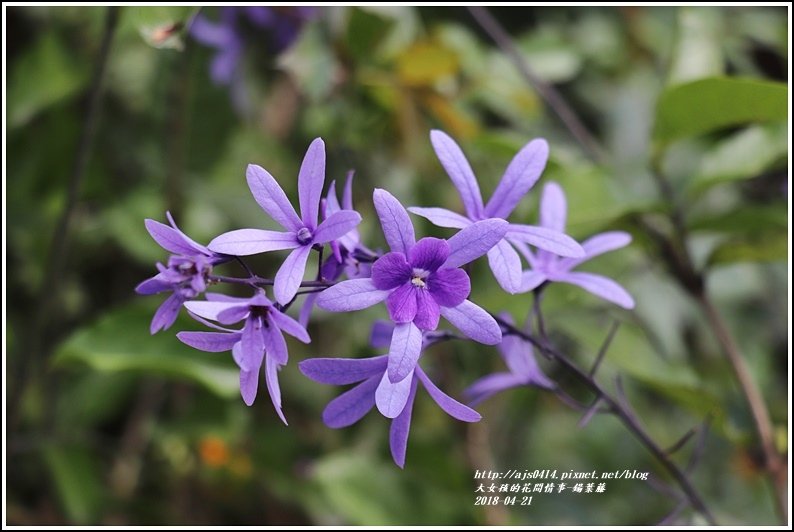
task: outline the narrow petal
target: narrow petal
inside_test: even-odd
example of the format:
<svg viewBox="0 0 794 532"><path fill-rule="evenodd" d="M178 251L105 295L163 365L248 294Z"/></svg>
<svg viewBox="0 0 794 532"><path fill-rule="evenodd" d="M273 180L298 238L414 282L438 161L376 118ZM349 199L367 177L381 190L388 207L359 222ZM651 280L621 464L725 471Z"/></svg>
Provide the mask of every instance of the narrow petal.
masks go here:
<svg viewBox="0 0 794 532"><path fill-rule="evenodd" d="M284 332L297 339L303 343L307 344L311 341L307 331L300 323L288 315L279 311L274 308L271 308L268 314L269 321Z"/></svg>
<svg viewBox="0 0 794 532"><path fill-rule="evenodd" d="M621 286L616 282L606 277L596 274L581 272L568 272L553 279L554 281L565 282L576 285L601 298L627 309L633 309L635 304L631 295Z"/></svg>
<svg viewBox="0 0 794 532"><path fill-rule="evenodd" d="M147 230L152 237L158 244L169 252L181 255L195 255L199 250L195 249L183 236L181 232L167 225L151 219L145 219L145 225Z"/></svg>
<svg viewBox="0 0 794 532"><path fill-rule="evenodd" d="M565 230L567 214L567 201L563 190L560 185L555 182L547 182L544 187L540 203L540 222L543 227L561 232Z"/></svg>
<svg viewBox="0 0 794 532"><path fill-rule="evenodd" d="M248 364L245 356L243 351L241 342L238 342L233 345L232 350L232 355L235 362L241 370L250 371L253 369ZM257 365L256 368L258 369L261 365Z"/></svg>
<svg viewBox="0 0 794 532"><path fill-rule="evenodd" d="M241 302L233 301L188 301L183 304L189 311L203 318L215 321L218 321L218 314L228 309L240 306ZM242 305L248 306L247 305L248 299Z"/></svg>
<svg viewBox="0 0 794 532"><path fill-rule="evenodd" d="M386 301L386 304L390 317L394 322L399 324L411 322L415 318L417 310L416 288L410 282L402 285L390 293Z"/></svg>
<svg viewBox="0 0 794 532"><path fill-rule="evenodd" d="M345 185L343 190L342 203L342 208L348 210L353 210L352 191L352 185L355 171L351 170L347 173Z"/></svg>
<svg viewBox="0 0 794 532"><path fill-rule="evenodd" d="M175 293L167 298L158 308L154 315L150 325L150 333L153 334L161 330L166 330L171 327L176 320L183 303L185 301L183 297Z"/></svg>
<svg viewBox="0 0 794 532"><path fill-rule="evenodd" d="M394 323L383 320L378 320L373 323L371 330L369 342L370 347L377 349L389 348L394 329Z"/></svg>
<svg viewBox="0 0 794 532"><path fill-rule="evenodd" d="M518 240L563 257L583 257L585 252L582 248L574 239L567 235L556 230L543 227L525 225L511 224L507 235L508 240Z"/></svg>
<svg viewBox="0 0 794 532"><path fill-rule="evenodd" d="M409 253L408 258L410 265L414 268L419 268L431 272L437 270L448 258L450 251L450 247L446 240L430 237L426 237L419 240Z"/></svg>
<svg viewBox="0 0 794 532"><path fill-rule="evenodd" d="M395 383L391 382L388 376L388 373L384 373L375 391L375 402L378 409L385 417L393 419L399 415L406 405L414 378L412 370L402 381Z"/></svg>
<svg viewBox="0 0 794 532"><path fill-rule="evenodd" d="M382 355L377 357L360 359L328 358L317 358L301 361L298 366L300 371L307 377L319 383L335 385L344 385L362 381L377 375L379 380L382 373L387 369L387 355Z"/></svg>
<svg viewBox="0 0 794 532"><path fill-rule="evenodd" d="M416 289L417 308L417 312L413 322L418 328L424 331L432 331L437 328L440 316L440 309L439 305L429 291L425 289Z"/></svg>
<svg viewBox="0 0 794 532"><path fill-rule="evenodd" d="M536 139L531 141L522 148L510 162L499 184L485 207L484 214L489 217L502 218L506 219L525 195L535 184L545 168L549 152L548 143L543 139Z"/></svg>
<svg viewBox="0 0 794 532"><path fill-rule="evenodd" d="M612 231L595 235L582 243L582 247L585 252L585 256L577 259L569 258L563 259L559 264L560 268L569 270L579 265L584 262L607 252L622 248L630 244L632 239L631 235L625 232L619 231Z"/></svg>
<svg viewBox="0 0 794 532"><path fill-rule="evenodd" d="M400 468L404 468L408 440L413 406L418 384L416 380L412 379L411 387L409 396L405 406L400 414L392 421L390 429L390 449L394 461Z"/></svg>
<svg viewBox="0 0 794 532"><path fill-rule="evenodd" d="M503 340L499 346L499 350L502 357L511 373L523 379L524 384L532 384L540 387L552 389L556 386L542 371L538 364L531 344L518 336L508 334L503 336Z"/></svg>
<svg viewBox="0 0 794 532"><path fill-rule="evenodd" d="M325 243L335 239L341 238L357 226L361 221L361 217L358 212L349 210L342 210L331 215L323 222L318 226L314 233L313 241L316 243Z"/></svg>
<svg viewBox="0 0 794 532"><path fill-rule="evenodd" d="M283 190L270 173L258 165L249 164L246 173L247 182L254 198L263 210L284 228L293 231L297 231L304 225L298 216Z"/></svg>
<svg viewBox="0 0 794 532"><path fill-rule="evenodd" d="M251 297L241 297L231 296L224 294L212 292L209 292L204 295L208 301L227 302L232 303L243 304L247 305L251 303Z"/></svg>
<svg viewBox="0 0 794 532"><path fill-rule="evenodd" d="M391 290L410 281L412 274L412 269L405 255L399 252L389 252L379 258L372 266L372 281L375 287L380 290Z"/></svg>
<svg viewBox="0 0 794 532"><path fill-rule="evenodd" d="M137 294L144 295L152 295L166 291L173 290L174 286L173 283L162 278L161 274L159 274L142 282L136 286L135 291Z"/></svg>
<svg viewBox="0 0 794 532"><path fill-rule="evenodd" d="M260 367L264 356L265 344L263 337L261 319L255 318L249 316L246 320L246 322L242 332L240 344L242 351L243 362L242 367L249 368Z"/></svg>
<svg viewBox="0 0 794 532"><path fill-rule="evenodd" d="M509 226L506 221L498 219L488 219L473 224L461 230L448 241L450 254L444 265L447 269L461 266L476 259L485 254L503 238Z"/></svg>
<svg viewBox="0 0 794 532"><path fill-rule="evenodd" d="M217 315L217 321L222 324L227 325L236 323L248 317L250 313L250 307L247 305L240 305L236 306L233 306L221 311Z"/></svg>
<svg viewBox="0 0 794 532"><path fill-rule="evenodd" d="M445 268L437 271L430 275L427 280L427 288L437 303L442 306L450 307L454 307L460 304L469 296L471 289L470 280L465 271L459 268Z"/></svg>
<svg viewBox="0 0 794 532"><path fill-rule="evenodd" d="M321 292L317 298L316 302L319 307L329 311L338 312L344 312L364 309L382 301L386 299L390 293L389 291L378 290L374 285L371 279L366 278L364 279L354 279L341 282Z"/></svg>
<svg viewBox="0 0 794 532"><path fill-rule="evenodd" d="M468 300L455 307L441 307L441 314L451 323L468 337L474 340L487 345L496 345L501 341L502 337L501 330L498 324L488 313L478 306Z"/></svg>
<svg viewBox="0 0 794 532"><path fill-rule="evenodd" d="M410 207L406 210L414 214L425 218L435 225L440 227L461 229L472 224L471 220L461 215L449 210L441 208Z"/></svg>
<svg viewBox="0 0 794 532"><path fill-rule="evenodd" d="M330 183L326 197L326 203L325 218L329 217L342 209L339 203L336 192L335 180Z"/></svg>
<svg viewBox="0 0 794 532"><path fill-rule="evenodd" d="M183 331L176 334L178 339L187 345L199 350L209 352L223 352L230 351L233 347L235 343L239 342L241 338L241 334L237 333L209 332L201 332Z"/></svg>
<svg viewBox="0 0 794 532"><path fill-rule="evenodd" d="M242 398L247 406L252 406L255 400L257 394L259 379L259 368L248 370L240 369L240 390Z"/></svg>
<svg viewBox="0 0 794 532"><path fill-rule="evenodd" d="M464 405L447 395L436 386L429 378L422 369L417 367L416 374L431 397L445 412L456 419L466 422L476 422L481 419L481 415L472 409Z"/></svg>
<svg viewBox="0 0 794 532"><path fill-rule="evenodd" d="M264 343L264 347L267 354L267 358L272 359L278 364L285 365L288 360L288 352L285 339L280 329L273 326L262 328L262 335Z"/></svg>
<svg viewBox="0 0 794 532"><path fill-rule="evenodd" d="M437 156L459 193L465 209L470 218L478 219L482 214L483 210L483 202L477 181L471 168L461 149L449 135L439 130L433 130L430 134L431 141Z"/></svg>
<svg viewBox="0 0 794 532"><path fill-rule="evenodd" d="M274 292L277 303L284 305L290 302L297 292L302 281L311 247L307 245L299 247L291 252L278 271L274 280Z"/></svg>
<svg viewBox="0 0 794 532"><path fill-rule="evenodd" d="M506 240L502 239L492 248L488 251L487 255L490 268L500 287L508 293L513 294L518 292L521 284L521 277L522 269L520 257L515 250Z"/></svg>
<svg viewBox="0 0 794 532"><path fill-rule="evenodd" d="M254 229L240 229L221 234L210 242L209 249L217 253L239 256L245 256L272 251L289 249L293 249L299 246L294 233Z"/></svg>
<svg viewBox="0 0 794 532"><path fill-rule="evenodd" d="M382 228L386 240L391 250L402 253L407 256L410 250L415 243L415 239L414 230L408 214L405 209L395 197L388 192L382 189L375 189L373 195L373 200Z"/></svg>
<svg viewBox="0 0 794 532"><path fill-rule="evenodd" d="M524 293L535 289L548 279L546 275L539 271L535 270L525 270L522 274L520 287L517 293Z"/></svg>
<svg viewBox="0 0 794 532"><path fill-rule="evenodd" d="M388 357L388 378L393 384L401 381L412 372L421 353L422 341L422 331L412 323L396 324L393 332Z"/></svg>
<svg viewBox="0 0 794 532"><path fill-rule="evenodd" d="M282 410L281 393L278 378L278 374L279 366L277 362L270 357L267 357L265 361L265 369L266 383L269 394L274 407L278 415L285 425L289 425L288 424Z"/></svg>
<svg viewBox="0 0 794 532"><path fill-rule="evenodd" d="M177 225L170 211L166 211L166 216L172 228L178 233L182 240L195 250L203 254L207 255L211 255L211 253L206 246L204 246L192 239L181 230Z"/></svg>
<svg viewBox="0 0 794 532"><path fill-rule="evenodd" d="M488 375L479 379L470 385L464 392L464 396L467 398L470 405L474 406L502 391L512 388L525 385L523 378L510 373L501 372Z"/></svg>
<svg viewBox="0 0 794 532"><path fill-rule="evenodd" d="M323 421L329 428L341 428L349 426L357 422L371 410L375 404L375 392L381 380L381 376L373 376L351 389L338 396L327 405L322 414Z"/></svg>
<svg viewBox="0 0 794 532"><path fill-rule="evenodd" d="M303 160L299 171L298 182L299 201L303 223L310 228L317 227L319 203L325 179L325 146L322 138L316 138L309 146Z"/></svg>

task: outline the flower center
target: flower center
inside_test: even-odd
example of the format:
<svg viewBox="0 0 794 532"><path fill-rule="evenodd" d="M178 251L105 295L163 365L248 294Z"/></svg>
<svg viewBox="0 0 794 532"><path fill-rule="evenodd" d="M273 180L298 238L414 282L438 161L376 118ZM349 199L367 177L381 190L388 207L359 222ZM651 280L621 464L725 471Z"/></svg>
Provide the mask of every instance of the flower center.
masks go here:
<svg viewBox="0 0 794 532"><path fill-rule="evenodd" d="M415 286L423 289L426 285L426 278L431 273L426 270L419 268L414 268L412 274L411 283Z"/></svg>
<svg viewBox="0 0 794 532"><path fill-rule="evenodd" d="M302 227L296 234L296 238L299 244L304 245L308 244L313 240L313 235L310 229L306 227Z"/></svg>

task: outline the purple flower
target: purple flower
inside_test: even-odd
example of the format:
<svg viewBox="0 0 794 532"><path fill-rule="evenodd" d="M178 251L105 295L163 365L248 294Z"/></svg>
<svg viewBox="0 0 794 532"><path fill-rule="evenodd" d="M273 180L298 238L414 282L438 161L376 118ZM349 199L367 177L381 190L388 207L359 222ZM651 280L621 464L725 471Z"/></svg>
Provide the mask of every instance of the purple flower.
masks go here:
<svg viewBox="0 0 794 532"><path fill-rule="evenodd" d="M284 305L291 301L302 282L308 256L313 246L320 245L342 237L361 222L361 216L353 210L338 210L318 225L319 204L325 177L325 148L322 139L318 138L310 144L301 166L298 179L299 200L302 217L298 216L283 190L272 176L262 167L252 164L248 166L246 174L248 185L255 199L262 209L284 228L285 232L255 229L241 229L225 233L210 241L209 248L213 251L230 255L244 256L270 251L289 249L293 250L279 269L274 280L274 291L277 302Z"/></svg>
<svg viewBox="0 0 794 532"><path fill-rule="evenodd" d="M564 282L578 286L601 298L628 309L633 308L635 303L631 295L621 285L606 277L591 273L571 271L584 262L604 253L627 246L631 241L631 235L621 231L611 231L595 235L582 243L585 255L579 258L562 257L542 249L534 253L526 246L519 247L533 268L523 272L520 292L531 291L545 282ZM540 222L543 227L560 231L565 229L567 213L567 205L565 195L558 183L550 182L544 186L540 207Z"/></svg>
<svg viewBox="0 0 794 532"><path fill-rule="evenodd" d="M544 139L536 139L525 145L512 160L488 203L484 205L476 178L462 151L452 138L442 131L434 130L430 135L432 144L439 159L461 196L466 216L441 208L430 208L412 207L408 211L426 218L439 227L465 228L483 219L492 218L507 219L523 197L540 177L548 157L548 145ZM578 257L583 255L583 251L577 242L560 231L549 228L515 224L511 224L504 237L487 252L489 265L499 285L509 293L517 293L521 285L521 258L509 243L527 243L563 256Z"/></svg>
<svg viewBox="0 0 794 532"><path fill-rule="evenodd" d="M501 339L501 330L493 318L484 310L467 300L470 292L470 280L461 266L485 254L504 234L508 224L504 220L490 219L468 225L448 241L429 237L415 242L414 230L407 212L395 197L384 190L376 189L372 197L387 241L392 251L384 255L373 264L371 278L344 281L327 289L318 296L317 303L321 308L335 312L359 310L385 300L390 317L396 324L392 337L388 365L388 376L392 383L400 383L412 371L419 357L422 339L422 330L436 330L441 314L471 339L490 345L497 344Z"/></svg>
<svg viewBox="0 0 794 532"><path fill-rule="evenodd" d="M245 320L242 330L232 330L200 321L222 332L181 332L176 335L182 342L202 351L223 352L231 350L235 361L240 369L240 389L243 400L249 407L254 403L257 393L260 370L264 362L267 388L274 406L280 418L287 424L281 408L281 395L277 376L279 368L287 363L288 355L286 343L282 331L305 343L311 342L308 333L299 323L276 308L262 291L250 298L240 298L208 293L206 301L191 301L185 303L186 308L195 316L227 325Z"/></svg>
<svg viewBox="0 0 794 532"><path fill-rule="evenodd" d="M464 393L469 399L469 404L473 406L497 393L514 387L525 386L534 386L547 389L554 389L557 385L543 373L536 361L532 346L529 342L515 335L504 335L498 349L509 371L491 374L474 382ZM508 313L501 313L499 317L507 323L514 324L512 319Z"/></svg>
<svg viewBox="0 0 794 532"><path fill-rule="evenodd" d="M145 219L145 226L152 237L161 247L174 254L168 259L167 266L157 263L159 273L153 277L142 282L135 289L138 294L150 295L167 291L173 292L156 311L150 326L151 334L167 329L174 323L184 302L197 296L206 290L208 278L213 266L231 259L212 252L206 247L194 241L178 228L169 211L166 215L170 226L161 223L151 219Z"/></svg>
<svg viewBox="0 0 794 532"><path fill-rule="evenodd" d="M324 423L331 428L341 428L349 426L360 420L375 406L386 417L392 419L390 433L390 446L393 459L400 468L404 467L413 405L418 385L422 384L436 403L451 416L464 422L476 422L482 418L478 413L448 396L435 385L418 365L411 370L405 379L398 383L392 383L387 376L388 357L385 355L366 359L319 358L302 361L298 367L304 375L320 383L337 385L358 384L331 401L326 407L322 415Z"/></svg>

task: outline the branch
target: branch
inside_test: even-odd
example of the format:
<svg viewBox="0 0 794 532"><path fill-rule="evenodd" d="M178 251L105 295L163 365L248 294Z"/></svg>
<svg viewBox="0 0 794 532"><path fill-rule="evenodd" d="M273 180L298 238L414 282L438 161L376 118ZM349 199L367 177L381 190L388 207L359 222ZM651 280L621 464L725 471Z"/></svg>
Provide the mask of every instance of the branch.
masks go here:
<svg viewBox="0 0 794 532"><path fill-rule="evenodd" d="M605 162L604 152L594 137L561 95L551 86L535 74L506 31L485 7L469 6L467 8L475 20L513 62L520 73L530 85L552 109L572 135L593 160L601 164Z"/></svg>

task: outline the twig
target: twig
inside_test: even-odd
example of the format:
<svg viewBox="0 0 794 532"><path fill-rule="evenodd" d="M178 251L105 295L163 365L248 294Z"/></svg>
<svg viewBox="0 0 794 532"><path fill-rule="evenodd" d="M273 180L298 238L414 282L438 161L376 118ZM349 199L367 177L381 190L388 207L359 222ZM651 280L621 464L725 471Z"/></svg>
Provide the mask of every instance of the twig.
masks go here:
<svg viewBox="0 0 794 532"><path fill-rule="evenodd" d="M605 403L627 428L670 474L681 488L692 507L703 515L709 524L714 525L716 521L687 476L651 438L639 424L632 414L625 409L622 402L608 394L590 375L576 365L573 361L550 345L518 329L514 326L495 315L491 315L508 332L519 336L547 354L574 375Z"/></svg>
<svg viewBox="0 0 794 532"><path fill-rule="evenodd" d="M589 373L590 376L593 377L597 371L620 325L619 321L615 320L611 328L598 353Z"/></svg>
<svg viewBox="0 0 794 532"><path fill-rule="evenodd" d="M697 433L698 429L697 427L693 427L686 432L678 441L671 446L665 450L666 454L671 455L675 453L679 450Z"/></svg>
<svg viewBox="0 0 794 532"><path fill-rule="evenodd" d="M467 8L475 20L513 62L520 73L556 114L575 139L590 156L597 162L603 164L605 160L604 152L593 136L560 94L549 84L536 75L501 24L494 18L486 8L478 6L468 6Z"/></svg>

